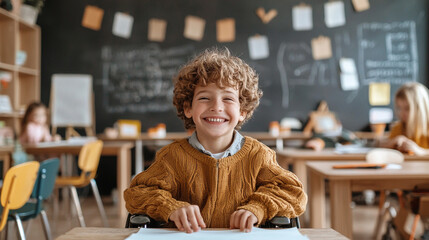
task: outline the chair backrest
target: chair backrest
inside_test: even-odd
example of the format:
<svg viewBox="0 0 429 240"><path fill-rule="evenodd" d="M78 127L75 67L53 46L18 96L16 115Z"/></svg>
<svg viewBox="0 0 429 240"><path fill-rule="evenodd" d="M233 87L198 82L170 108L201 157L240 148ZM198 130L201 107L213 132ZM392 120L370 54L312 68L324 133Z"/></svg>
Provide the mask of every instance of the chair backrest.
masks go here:
<svg viewBox="0 0 429 240"><path fill-rule="evenodd" d="M80 169L82 170L81 177L82 178L89 180L94 178L96 174L97 171L100 158L103 145L103 143L100 139L96 141L90 142L85 144L82 148L79 154L78 164Z"/></svg>
<svg viewBox="0 0 429 240"><path fill-rule="evenodd" d="M16 209L22 207L28 200L32 192L35 181L37 177L37 173L40 165L38 162L33 161L31 162L27 162L13 167L8 170L5 176L1 193L1 202L3 209L0 225L0 230L3 229L8 219L9 209Z"/></svg>
<svg viewBox="0 0 429 240"><path fill-rule="evenodd" d="M38 174L31 196L31 198L37 199L36 210L37 215L42 209L42 201L50 197L54 188L56 179L58 172L60 162L58 158L54 158L52 159L48 159L40 163Z"/></svg>
<svg viewBox="0 0 429 240"><path fill-rule="evenodd" d="M404 157L402 153L396 150L392 149L381 148L377 148L369 151L366 155L366 160L368 163L385 164L394 163L398 164L403 162L404 161Z"/></svg>

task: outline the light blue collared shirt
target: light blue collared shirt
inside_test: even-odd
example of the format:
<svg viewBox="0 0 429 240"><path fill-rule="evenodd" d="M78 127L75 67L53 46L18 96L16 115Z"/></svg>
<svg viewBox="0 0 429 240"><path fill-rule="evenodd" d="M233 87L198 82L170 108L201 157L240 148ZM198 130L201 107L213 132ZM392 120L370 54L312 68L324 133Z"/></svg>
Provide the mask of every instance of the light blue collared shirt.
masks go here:
<svg viewBox="0 0 429 240"><path fill-rule="evenodd" d="M199 151L208 155L216 159L219 159L234 155L236 153L241 149L244 144L245 140L245 139L239 132L235 130L234 133L234 139L231 145L228 149L221 153L214 153L214 154L204 148L204 147L198 140L195 131L188 139L189 144Z"/></svg>

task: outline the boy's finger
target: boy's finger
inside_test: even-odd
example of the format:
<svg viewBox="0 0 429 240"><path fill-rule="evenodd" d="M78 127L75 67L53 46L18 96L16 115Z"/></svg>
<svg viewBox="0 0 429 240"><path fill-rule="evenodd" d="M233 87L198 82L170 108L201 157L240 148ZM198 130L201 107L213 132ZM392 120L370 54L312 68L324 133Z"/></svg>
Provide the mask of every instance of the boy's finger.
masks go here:
<svg viewBox="0 0 429 240"><path fill-rule="evenodd" d="M186 213L180 215L180 220L183 226L185 232L188 233L192 233L192 230L189 223L188 218L186 214Z"/></svg>
<svg viewBox="0 0 429 240"><path fill-rule="evenodd" d="M180 219L178 219L174 221L175 224L179 231L184 231L183 225L181 223Z"/></svg>
<svg viewBox="0 0 429 240"><path fill-rule="evenodd" d="M195 210L195 215L197 219L198 225L199 226L202 228L206 228L206 225L202 216L201 217L201 213L199 209L199 208Z"/></svg>
<svg viewBox="0 0 429 240"><path fill-rule="evenodd" d="M240 221L242 217L242 213L241 211L237 211L237 213L235 217L234 226L234 228L240 228Z"/></svg>
<svg viewBox="0 0 429 240"><path fill-rule="evenodd" d="M235 217L237 213L237 211L236 211L232 213L230 219L230 229L236 228L235 227Z"/></svg>
<svg viewBox="0 0 429 240"><path fill-rule="evenodd" d="M247 219L247 225L245 231L246 232L250 232L252 229L254 222L254 220L252 216L249 216Z"/></svg>
<svg viewBox="0 0 429 240"><path fill-rule="evenodd" d="M189 221L191 226L190 226L193 231L193 232L197 232L199 229L197 228L199 228L198 224L194 211L190 211L188 214L188 221Z"/></svg>
<svg viewBox="0 0 429 240"><path fill-rule="evenodd" d="M247 221L249 217L249 215L246 211L245 213L241 214L240 221L240 231L244 231L245 230Z"/></svg>

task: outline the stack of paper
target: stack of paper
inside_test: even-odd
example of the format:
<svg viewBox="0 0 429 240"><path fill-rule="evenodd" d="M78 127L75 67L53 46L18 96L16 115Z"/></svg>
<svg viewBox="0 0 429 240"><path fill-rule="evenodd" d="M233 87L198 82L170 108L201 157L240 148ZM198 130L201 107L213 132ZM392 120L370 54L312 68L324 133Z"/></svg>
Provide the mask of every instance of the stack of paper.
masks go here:
<svg viewBox="0 0 429 240"><path fill-rule="evenodd" d="M236 240L246 239L247 240L260 240L285 239L304 240L308 240L308 238L300 233L297 228L281 229L269 229L253 228L251 232L247 233L241 232L238 230L226 230L228 229L220 230L213 229L209 230L202 230L198 232L189 234L181 232L176 229L143 228L136 233L129 236L126 240L142 240L140 239L149 240L170 240L168 239L180 240L184 239L188 240L192 239L217 240L221 239Z"/></svg>

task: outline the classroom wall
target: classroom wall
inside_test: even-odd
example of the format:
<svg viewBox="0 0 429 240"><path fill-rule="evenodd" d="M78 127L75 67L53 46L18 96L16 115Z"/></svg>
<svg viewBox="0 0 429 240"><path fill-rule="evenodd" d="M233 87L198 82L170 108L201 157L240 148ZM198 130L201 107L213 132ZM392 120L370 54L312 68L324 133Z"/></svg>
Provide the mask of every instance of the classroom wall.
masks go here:
<svg viewBox="0 0 429 240"><path fill-rule="evenodd" d="M296 117L305 123L309 112L315 109L321 100L326 100L331 111L335 112L345 128L358 131L368 125L368 112L371 107L368 100L369 85L374 82L390 82L392 96L400 85L408 81L418 81L426 84L428 75L428 20L429 4L427 0L384 0L370 1L371 9L361 12L354 11L351 0L344 0L346 22L344 26L328 28L324 20L324 4L329 1L311 0L305 2L313 8L313 30L297 31L292 28L292 8L304 1L217 0L208 1L196 0L98 0L47 0L37 22L42 28L42 102L49 103L51 75L57 73L92 74L94 81L97 132L101 132L106 127L112 126L117 119L140 119L143 123L143 130L162 122L166 122L168 131L183 131L183 123L177 119L172 103L172 78L179 67L200 51L213 46L229 48L233 54L239 56L256 69L260 77L260 86L265 94L252 120L242 128L246 131L266 131L270 121L280 120L284 117ZM339 61L343 57L354 59L358 71L359 85L357 90L343 91L341 87ZM206 20L204 36L200 42L183 37L184 20L187 15L197 16ZM126 12L135 18L130 38L126 39L112 34L113 19L116 12ZM256 34L267 36L269 45L269 57L257 60L250 59L247 39ZM95 31L81 26L85 5L93 5L105 10L101 30ZM216 42L216 21L224 18L235 18L236 39L229 43ZM311 40L320 35L330 37L333 57L323 60L314 60L311 53ZM159 18L167 20L166 40L160 43L147 41L149 18ZM254 11L259 7L278 10L278 14L270 23L264 24ZM395 59L385 50L389 48L388 38L402 60ZM392 103L381 107L392 107Z"/></svg>

